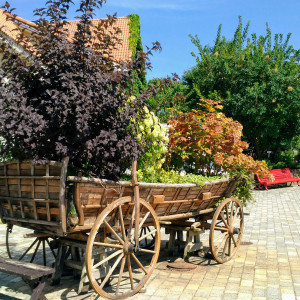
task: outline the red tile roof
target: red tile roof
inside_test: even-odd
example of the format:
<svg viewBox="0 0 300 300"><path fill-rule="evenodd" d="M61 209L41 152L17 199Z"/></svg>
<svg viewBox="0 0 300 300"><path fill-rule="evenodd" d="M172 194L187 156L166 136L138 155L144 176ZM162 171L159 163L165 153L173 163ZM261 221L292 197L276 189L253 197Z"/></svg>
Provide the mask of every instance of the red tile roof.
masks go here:
<svg viewBox="0 0 300 300"><path fill-rule="evenodd" d="M0 31L1 31L7 36L15 41L19 32L18 31L17 29L19 28L18 26L22 27L22 25L26 26L26 28L32 28L34 31L35 24L31 22L26 20L19 17L15 17L19 24L17 24L17 22L13 22L12 20L8 20L7 17L7 13L0 9Z"/></svg>
<svg viewBox="0 0 300 300"><path fill-rule="evenodd" d="M127 61L131 60L132 56L132 52L129 46L129 38L130 34L129 29L129 18L125 17L121 17L116 19L114 26L120 29L121 31L117 37L121 40L120 44L116 45L116 49L112 49L111 52L112 56L115 61ZM14 22L11 20L7 20L7 15L4 11L0 9L0 30L7 36L13 40L16 41L19 32L15 29L21 28L20 27L33 32L35 31L36 24L26 20L19 17L15 17L18 22ZM72 39L76 31L78 21L69 21L67 27L69 31L69 37ZM94 19L93 23L96 27L101 21L101 19ZM108 28L107 31L111 30L111 28Z"/></svg>
<svg viewBox="0 0 300 300"><path fill-rule="evenodd" d="M132 56L132 52L130 48L129 47L129 38L130 34L129 29L129 18L125 17L121 17L116 19L116 21L113 26L121 30L121 31L122 32L117 35L118 39L120 39L120 43L116 45L115 49L112 49L111 52L113 59L117 61L127 61L131 60ZM79 21L69 21L67 27L69 31L69 36L71 39L73 38L77 28L77 25ZM102 20L100 19L96 19L92 20L94 26L96 27ZM107 32L112 29L108 28Z"/></svg>

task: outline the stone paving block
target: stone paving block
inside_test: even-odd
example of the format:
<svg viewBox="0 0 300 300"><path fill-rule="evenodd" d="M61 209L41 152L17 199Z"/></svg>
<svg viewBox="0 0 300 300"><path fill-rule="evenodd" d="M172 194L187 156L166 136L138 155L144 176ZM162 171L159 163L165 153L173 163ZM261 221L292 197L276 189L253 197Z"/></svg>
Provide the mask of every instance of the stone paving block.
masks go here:
<svg viewBox="0 0 300 300"><path fill-rule="evenodd" d="M271 189L267 191L254 191L253 195L257 203L246 208L250 215L245 216L245 221L243 241L253 243L249 245L241 245L236 257L227 263L220 265L212 261L192 257L191 261L195 264L199 264L199 269L191 272L173 272L156 268L146 285L146 293L134 295L133 300L160 300L173 299L192 300L218 299L227 300L242 299L253 300L300 299L300 187L295 187ZM79 282L70 277L65 277L59 287L50 287L48 281L45 290L49 299L70 299L74 300L93 299L97 296L92 290L86 295L77 296L76 291ZM0 296L5 295L11 300L15 297L19 299L30 299L30 290L18 277L7 280L7 275L0 274ZM0 225L0 236L5 237L6 225ZM5 255L5 247L0 245L0 253ZM163 240L165 241L169 238L163 234ZM161 263L168 258L161 258Z"/></svg>
<svg viewBox="0 0 300 300"><path fill-rule="evenodd" d="M282 294L281 296L282 298L280 299L285 300L295 300L296 298L294 294L293 293L291 294Z"/></svg>

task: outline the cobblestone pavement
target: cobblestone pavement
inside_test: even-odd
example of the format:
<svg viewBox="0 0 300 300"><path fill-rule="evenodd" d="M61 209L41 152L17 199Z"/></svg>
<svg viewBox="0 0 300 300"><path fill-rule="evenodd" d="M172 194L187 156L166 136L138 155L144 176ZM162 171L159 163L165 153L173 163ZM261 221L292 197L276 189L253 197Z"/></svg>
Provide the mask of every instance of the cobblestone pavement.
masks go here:
<svg viewBox="0 0 300 300"><path fill-rule="evenodd" d="M165 254L164 247L166 235L162 244L162 249L158 264L146 286L146 290L131 298L139 300L187 299L254 299L281 299L285 300L300 299L300 187L294 186L253 192L256 202L245 210L250 213L245 216L245 227L242 244L233 260L221 265L207 259L192 257L189 262L197 265L196 269L189 271L182 272L167 270L163 267L169 259ZM97 295L91 291L87 294L78 296L76 292L78 281L71 276L63 276L60 286L50 286L48 281L45 292L48 299L70 299L74 300L89 299L100 299ZM0 300L30 299L30 290L20 278L0 273ZM5 256L5 225L0 225L0 254ZM16 243L18 247L23 247L24 241L20 239Z"/></svg>

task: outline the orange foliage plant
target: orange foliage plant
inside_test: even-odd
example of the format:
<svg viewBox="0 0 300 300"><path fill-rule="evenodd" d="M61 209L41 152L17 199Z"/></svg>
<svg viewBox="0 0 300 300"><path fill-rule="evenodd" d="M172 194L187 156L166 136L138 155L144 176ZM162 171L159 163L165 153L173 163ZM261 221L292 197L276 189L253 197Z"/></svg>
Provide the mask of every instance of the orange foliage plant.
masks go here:
<svg viewBox="0 0 300 300"><path fill-rule="evenodd" d="M172 116L169 122L170 127L169 132L169 161L170 165L178 169L183 168L188 172L211 175L217 175L224 172L233 173L241 172L252 173L260 173L261 176L268 174L267 164L263 161L256 161L250 156L243 153L250 145L241 139L242 135L242 126L239 122L227 117L221 111L222 107L219 101L201 99L201 109L186 113L176 111L176 116Z"/></svg>

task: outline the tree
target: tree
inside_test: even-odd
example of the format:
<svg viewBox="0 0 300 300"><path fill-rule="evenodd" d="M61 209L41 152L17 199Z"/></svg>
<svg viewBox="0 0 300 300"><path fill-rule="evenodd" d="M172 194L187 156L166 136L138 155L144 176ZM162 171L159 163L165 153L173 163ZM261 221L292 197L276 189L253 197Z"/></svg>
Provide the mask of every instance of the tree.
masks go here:
<svg viewBox="0 0 300 300"><path fill-rule="evenodd" d="M249 38L249 21L244 28L240 17L239 24L231 41L221 36L221 26L220 24L214 46L202 46L198 37L191 37L192 41L199 51L199 55L193 54L197 63L191 70L185 72L183 79L188 88L187 99L190 109L196 108L196 104L201 97L218 100L222 99L223 110L226 115L240 122L243 126L244 139L249 143L255 157L261 159L266 157L267 151L271 151L277 155L282 151L288 149L293 138L300 134L300 120L299 116L300 106L299 64L300 52L289 45L290 34L284 39L283 34L276 34L273 41L270 28L266 25L266 36L258 36L254 33Z"/></svg>
<svg viewBox="0 0 300 300"><path fill-rule="evenodd" d="M146 101L160 119L163 122L167 122L172 113L170 109L174 108L177 110L186 111L187 107L185 103L185 87L179 79L179 77L175 74L173 74L172 77L161 78L157 78L151 79L148 83L148 88L153 91L151 97Z"/></svg>
<svg viewBox="0 0 300 300"><path fill-rule="evenodd" d="M143 107L148 94L141 92L139 97L131 97L133 77L144 72L148 62L148 53L137 53L131 62L120 62L117 66L110 56L111 51L119 41L118 36L119 29L115 25L115 16L110 16L95 26L91 21L95 15L96 10L102 6L105 0L80 0L77 11L78 17L77 31L71 40L65 26L68 11L72 0L49 0L46 7L35 11L37 17L35 34L26 37L20 30L18 41L30 56L25 58L16 52L5 43L0 44L1 50L4 54L2 66L5 76L0 74L0 135L6 140L0 151L2 157L9 155L17 159L30 158L37 162L60 159L69 155L71 164L77 168L92 172L99 176L114 179L118 179L130 161L141 156L144 145L137 140L135 130L139 119L143 119ZM5 6L9 18L17 21L7 2Z"/></svg>

